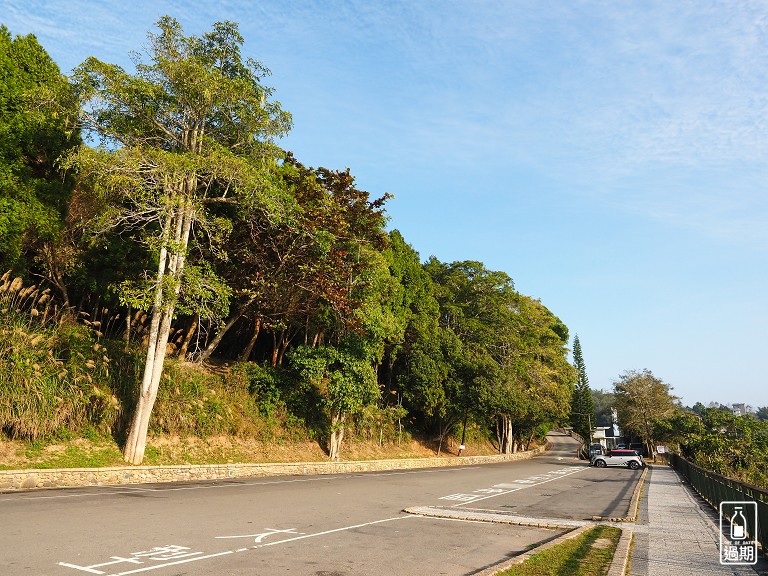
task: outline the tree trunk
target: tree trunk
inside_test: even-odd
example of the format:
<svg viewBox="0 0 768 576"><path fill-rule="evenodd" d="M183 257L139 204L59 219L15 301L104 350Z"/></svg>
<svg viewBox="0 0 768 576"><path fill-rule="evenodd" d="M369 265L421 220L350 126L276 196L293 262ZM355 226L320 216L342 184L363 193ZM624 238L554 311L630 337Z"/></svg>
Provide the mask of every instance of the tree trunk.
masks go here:
<svg viewBox="0 0 768 576"><path fill-rule="evenodd" d="M125 341L124 350L127 354L130 345L131 327L131 309L129 306L126 317L126 322Z"/></svg>
<svg viewBox="0 0 768 576"><path fill-rule="evenodd" d="M180 291L186 251L192 226L193 214L191 207L183 201L177 209L167 215L165 222L155 287L154 301L147 343L147 352L143 376L138 401L131 424L127 441L123 453L124 459L131 464L140 464L143 460L150 417L158 391L167 349L167 345L176 301ZM164 295L165 276L170 276L174 281L172 294L168 296ZM174 223L175 228L171 239L171 227ZM169 251L169 246L173 246L173 251Z"/></svg>
<svg viewBox="0 0 768 576"><path fill-rule="evenodd" d="M282 365L284 355L292 339L290 336L286 337L284 331L281 335L281 339L277 361L277 365Z"/></svg>
<svg viewBox="0 0 768 576"><path fill-rule="evenodd" d="M185 360L187 355L188 348L191 341L192 337L196 331L199 323L200 315L194 315L191 320L190 324L185 334L181 345L179 351L178 356L181 360Z"/></svg>
<svg viewBox="0 0 768 576"><path fill-rule="evenodd" d="M439 420L439 441L437 453L437 456L440 456L442 449L443 442L453 426L456 420L454 417L449 417L447 421L443 424L442 417Z"/></svg>
<svg viewBox="0 0 768 576"><path fill-rule="evenodd" d="M228 331L240 318L242 315L239 311L231 316L226 323L201 353L197 363L202 363L208 359L220 344L224 336Z"/></svg>
<svg viewBox="0 0 768 576"><path fill-rule="evenodd" d="M512 420L510 414L499 414L497 417L497 437L499 448L499 452L503 454L512 454L516 447L513 435Z"/></svg>
<svg viewBox="0 0 768 576"><path fill-rule="evenodd" d="M340 447L344 436L344 429L345 415L334 411L332 411L331 422L331 427L328 446L329 454L329 458L334 461L339 460Z"/></svg>
<svg viewBox="0 0 768 576"><path fill-rule="evenodd" d="M245 348L239 358L241 361L245 362L249 359L256 342L260 333L261 319L255 319L254 329L251 337Z"/></svg>
<svg viewBox="0 0 768 576"><path fill-rule="evenodd" d="M272 331L273 347L271 359L271 364L274 368L277 366L278 357L279 353L279 344L282 339L282 334L283 336L284 328L281 332L279 338L274 330Z"/></svg>

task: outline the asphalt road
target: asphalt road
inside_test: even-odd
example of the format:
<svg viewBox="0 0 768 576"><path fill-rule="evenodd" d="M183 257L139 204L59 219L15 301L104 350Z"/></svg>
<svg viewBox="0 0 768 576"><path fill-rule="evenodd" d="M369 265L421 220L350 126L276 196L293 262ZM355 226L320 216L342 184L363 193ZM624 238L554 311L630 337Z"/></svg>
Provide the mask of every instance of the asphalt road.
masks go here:
<svg viewBox="0 0 768 576"><path fill-rule="evenodd" d="M240 575L293 574L323 576L397 574L403 575L470 574L509 558L558 535L557 530L432 518L404 513L405 508L416 506L494 510L537 518L590 519L593 515L626 517L633 488L641 473L618 468L594 469L574 458L576 443L569 437L555 434L553 451L528 461L480 466L308 477L292 477L124 487L96 487L0 494L0 575L40 575L62 576L150 574L160 576L225 574Z"/></svg>

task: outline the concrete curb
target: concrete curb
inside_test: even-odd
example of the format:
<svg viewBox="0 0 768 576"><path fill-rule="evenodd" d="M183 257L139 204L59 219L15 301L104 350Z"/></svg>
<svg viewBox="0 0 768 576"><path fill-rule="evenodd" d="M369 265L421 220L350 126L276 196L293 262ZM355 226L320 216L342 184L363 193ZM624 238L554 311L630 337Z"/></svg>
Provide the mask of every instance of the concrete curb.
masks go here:
<svg viewBox="0 0 768 576"><path fill-rule="evenodd" d="M599 525L599 523L588 521L553 519L542 519L512 516L506 513L492 510L476 509L464 509L442 508L427 506L406 508L403 512L429 517L457 519L523 526L552 529L567 530L568 532L508 561L494 566L476 574L483 576L492 576L526 560L532 555L564 541L577 536L586 530ZM629 564L630 547L633 535L633 530L626 528L621 528L621 536L614 552L607 576L624 576ZM645 479L643 475L638 485ZM641 492L636 488L636 495Z"/></svg>
<svg viewBox="0 0 768 576"><path fill-rule="evenodd" d="M221 464L162 466L128 466L97 468L0 470L0 492L5 492L41 488L136 484L288 475L315 475L410 469L475 465L525 460L542 453L542 449L537 448L529 451L503 455L467 456L444 458L422 458L362 461L335 461L284 463Z"/></svg>
<svg viewBox="0 0 768 576"><path fill-rule="evenodd" d="M632 530L624 528L622 532L621 536L614 552L614 556L607 574L607 576L624 576L628 568L630 551L633 534Z"/></svg>
<svg viewBox="0 0 768 576"><path fill-rule="evenodd" d="M431 506L408 507L404 512L416 515L439 518L457 519L502 524L564 530L572 530L586 526L592 526L592 522L575 520L535 518L516 516L504 512L484 509L460 508L443 508Z"/></svg>

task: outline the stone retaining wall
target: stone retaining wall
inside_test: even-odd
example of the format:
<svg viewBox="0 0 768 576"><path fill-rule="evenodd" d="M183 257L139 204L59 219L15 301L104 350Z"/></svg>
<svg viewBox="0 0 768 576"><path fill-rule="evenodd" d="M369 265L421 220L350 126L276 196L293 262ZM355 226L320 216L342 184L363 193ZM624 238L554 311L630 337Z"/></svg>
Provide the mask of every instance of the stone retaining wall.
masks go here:
<svg viewBox="0 0 768 576"><path fill-rule="evenodd" d="M528 451L507 455L475 456L358 461L240 464L180 465L172 466L137 466L90 468L15 470L0 470L0 491L12 491L39 488L132 484L287 475L312 475L456 466L484 464L528 459L539 453L539 448Z"/></svg>

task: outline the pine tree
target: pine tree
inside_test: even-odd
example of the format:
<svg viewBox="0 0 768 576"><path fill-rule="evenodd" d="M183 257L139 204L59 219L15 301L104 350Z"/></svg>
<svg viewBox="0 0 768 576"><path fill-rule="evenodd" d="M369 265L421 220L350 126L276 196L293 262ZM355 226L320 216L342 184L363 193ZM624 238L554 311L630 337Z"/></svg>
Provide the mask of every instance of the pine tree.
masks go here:
<svg viewBox="0 0 768 576"><path fill-rule="evenodd" d="M575 432L579 434L587 441L591 439L592 427L595 421L594 406L591 389L590 389L580 343L578 335L575 335L573 345L573 353L574 363L577 373L577 381L573 393L571 407L571 424Z"/></svg>

